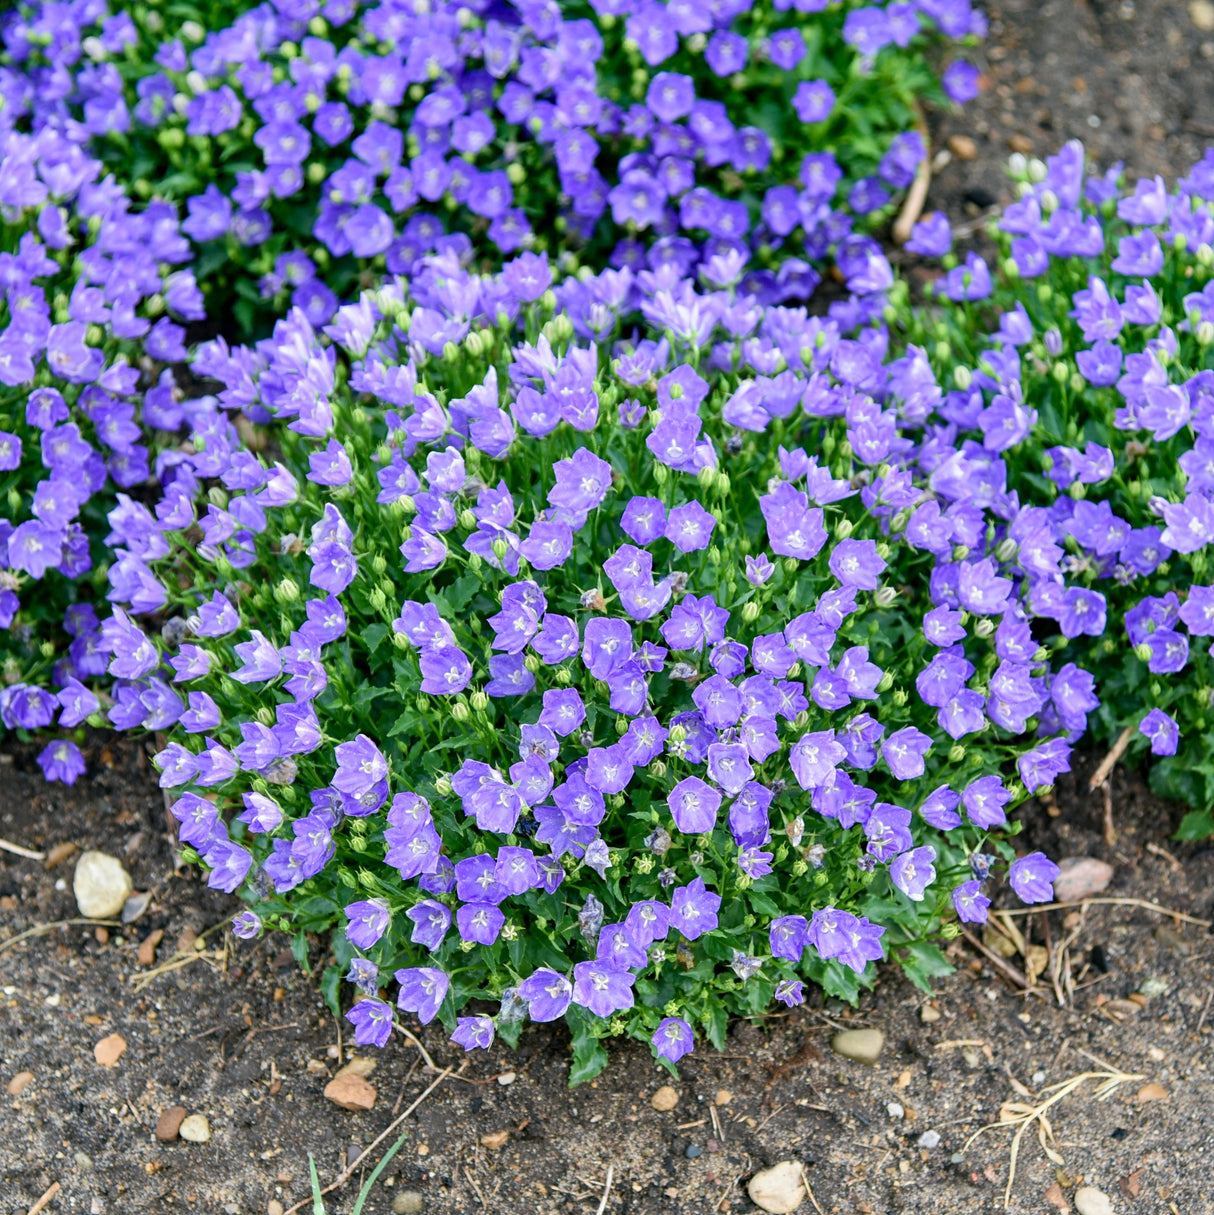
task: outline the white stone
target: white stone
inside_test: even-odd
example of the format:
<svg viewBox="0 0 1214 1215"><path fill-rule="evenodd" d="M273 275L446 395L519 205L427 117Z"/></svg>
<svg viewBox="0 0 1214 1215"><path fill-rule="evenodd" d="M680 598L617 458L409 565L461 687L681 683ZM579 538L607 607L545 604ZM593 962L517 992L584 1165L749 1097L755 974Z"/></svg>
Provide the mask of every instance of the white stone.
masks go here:
<svg viewBox="0 0 1214 1215"><path fill-rule="evenodd" d="M786 1215L796 1210L806 1196L802 1164L791 1160L781 1162L754 1175L749 1182L747 1188L751 1200L762 1210L772 1215Z"/></svg>
<svg viewBox="0 0 1214 1215"><path fill-rule="evenodd" d="M1090 1186L1085 1186L1080 1188L1075 1192L1074 1201L1077 1212L1081 1215L1114 1215L1114 1209L1108 1196L1098 1189Z"/></svg>
<svg viewBox="0 0 1214 1215"><path fill-rule="evenodd" d="M73 881L73 890L81 915L95 919L110 919L119 914L133 889L131 878L117 858L95 850L83 852L77 861Z"/></svg>
<svg viewBox="0 0 1214 1215"><path fill-rule="evenodd" d="M210 1139L211 1133L207 1116L200 1114L192 1114L183 1120L179 1129L179 1137L184 1140L197 1143L205 1143Z"/></svg>
<svg viewBox="0 0 1214 1215"><path fill-rule="evenodd" d="M883 1049L885 1040L883 1031L873 1028L840 1031L833 1036L830 1044L835 1053L870 1066L876 1063Z"/></svg>
<svg viewBox="0 0 1214 1215"><path fill-rule="evenodd" d="M899 1102L891 1102L886 1105L887 1112L890 1118L895 1120L899 1120L903 1118L905 1113L904 1108Z"/></svg>
<svg viewBox="0 0 1214 1215"><path fill-rule="evenodd" d="M941 1141L941 1136L936 1130L928 1130L921 1135L917 1141L919 1147L929 1150L933 1150L938 1147Z"/></svg>

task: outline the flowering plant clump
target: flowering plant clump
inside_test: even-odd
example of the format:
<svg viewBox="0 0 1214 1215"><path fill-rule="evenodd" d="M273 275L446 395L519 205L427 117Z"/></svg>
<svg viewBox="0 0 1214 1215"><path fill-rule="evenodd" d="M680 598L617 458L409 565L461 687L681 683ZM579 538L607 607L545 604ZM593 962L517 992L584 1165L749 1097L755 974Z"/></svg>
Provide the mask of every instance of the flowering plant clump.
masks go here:
<svg viewBox="0 0 1214 1215"><path fill-rule="evenodd" d="M179 429L183 418L169 364L185 361L184 327L174 321L203 318L202 299L191 270L177 268L190 257L190 244L179 232L174 208L159 203L133 215L121 190L78 145L46 126L35 136L10 130L0 136L0 458L7 515L0 519L0 660L3 664L0 720L7 729L77 728L100 707L86 683L107 673L94 592L103 598L111 584L144 612L164 604L163 590L119 561L104 577L106 524L133 507L127 493L149 480L154 434ZM69 737L47 745L39 759L48 778L72 782L85 769L78 747ZM168 552L161 537L149 537L149 552Z"/></svg>
<svg viewBox="0 0 1214 1215"><path fill-rule="evenodd" d="M595 264L642 265L646 246L657 240L659 259L685 263L687 242L744 243L758 254L753 287L783 299L808 297L818 278L812 269L851 229L855 217L884 217L893 192L909 186L926 151L914 123L916 100L973 97L977 70L958 59L938 82L923 55L934 36L973 40L986 26L967 0L899 0L886 6L779 1L599 0L592 4L526 0L501 3L304 1L247 7L226 24L168 26L156 5L110 13L105 2L70 11L60 4L21 6L0 23L11 67L0 69L0 123L67 126L137 195L185 202L199 281L248 329L293 303L319 325L328 321L339 303L387 272L408 275L426 254L450 247L492 269L521 248L579 251Z"/></svg>
<svg viewBox="0 0 1214 1215"><path fill-rule="evenodd" d="M1059 581L1040 583L1030 607L1040 619L1056 621L1056 654L1098 674L1100 732L1108 738L1133 730L1132 757L1156 756L1150 777L1156 790L1194 805L1179 832L1192 839L1214 833L1214 678L1207 639L1214 634L1214 573L1209 549L1214 534L1214 148L1169 193L1159 176L1122 191L1119 166L1085 180L1083 147L1072 142L1047 163L1014 161L1022 195L991 232L1001 244L1001 260L994 273L973 253L960 265L953 257L935 292L945 311L912 320L907 334L955 365L956 403L945 416L987 451L1004 453L1000 492L1017 498L1035 530L1017 538L1026 563L1056 563L1072 587L1064 592ZM950 237L944 217L928 217L915 236L921 252L946 253ZM988 334L982 319L988 307L1003 310L997 330ZM978 387L994 382L999 394L984 408Z"/></svg>
<svg viewBox="0 0 1214 1215"><path fill-rule="evenodd" d="M398 1011L441 1021L466 1048L516 1036L524 1018L570 1022L577 1082L603 1066L602 1036L641 1035L672 1066L702 1036L720 1046L729 1016L800 1001L806 979L853 1000L881 957L895 957L919 985L950 968L935 941L984 916L996 867L1024 900L1048 900L1055 868L1041 853L1015 859L1007 811L1069 767L1065 732L1083 729L1093 677L1037 647L1028 615L1043 577L1018 539L1029 524L1008 496L990 492L1001 457L953 447L955 432L928 420L949 402L920 347L892 358L882 312L893 276L874 242L853 237L842 263L855 296L821 318L738 293L745 260L733 250L705 260L698 287L675 268L583 274L553 285L546 259L525 253L492 277L470 274L451 253L428 259L408 289L395 282L342 308L322 334L296 309L256 348L202 347L194 369L225 385L218 398L190 403L204 439L166 470L164 496L152 512L123 519L125 556L164 588L166 625L148 634L123 596L105 628L119 726L135 726L150 697L175 724L157 762L185 843L217 887L245 898L238 934L285 928L306 951L306 932L333 929L325 991L336 1009L343 977L359 992L348 1014L360 1043L385 1043ZM240 446L224 408L269 422L271 443ZM169 552L147 553L148 536L164 537Z"/></svg>

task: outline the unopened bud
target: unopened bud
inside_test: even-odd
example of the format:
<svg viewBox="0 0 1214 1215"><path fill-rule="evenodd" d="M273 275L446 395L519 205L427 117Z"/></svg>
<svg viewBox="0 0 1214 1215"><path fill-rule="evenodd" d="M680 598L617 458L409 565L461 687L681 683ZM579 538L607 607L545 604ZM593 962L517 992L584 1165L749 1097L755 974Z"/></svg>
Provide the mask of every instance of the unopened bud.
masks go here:
<svg viewBox="0 0 1214 1215"><path fill-rule="evenodd" d="M754 600L750 600L743 606L742 613L742 618L745 623L752 624L758 619L761 611L760 605Z"/></svg>
<svg viewBox="0 0 1214 1215"><path fill-rule="evenodd" d="M277 601L282 604L292 603L298 601L300 593L298 585L291 578L283 578L274 589L274 596Z"/></svg>
<svg viewBox="0 0 1214 1215"><path fill-rule="evenodd" d="M464 722L468 720L470 715L467 704L458 701L452 705L451 710L452 717L459 722Z"/></svg>
<svg viewBox="0 0 1214 1215"><path fill-rule="evenodd" d="M897 590L890 586L882 586L874 593L874 601L877 606L883 608L890 607L897 597Z"/></svg>
<svg viewBox="0 0 1214 1215"><path fill-rule="evenodd" d="M996 627L993 621L985 617L979 619L974 626L974 632L977 637L984 638L991 636L994 632Z"/></svg>
<svg viewBox="0 0 1214 1215"><path fill-rule="evenodd" d="M488 707L489 701L488 695L482 690L477 689L469 698L472 708L478 712L482 712Z"/></svg>
<svg viewBox="0 0 1214 1215"><path fill-rule="evenodd" d="M845 518L839 521L835 526L834 533L837 540L843 540L849 538L854 530L852 522Z"/></svg>
<svg viewBox="0 0 1214 1215"><path fill-rule="evenodd" d="M971 387L973 380L972 372L968 367L962 366L954 367L953 376L954 382L957 388L962 391L966 391Z"/></svg>

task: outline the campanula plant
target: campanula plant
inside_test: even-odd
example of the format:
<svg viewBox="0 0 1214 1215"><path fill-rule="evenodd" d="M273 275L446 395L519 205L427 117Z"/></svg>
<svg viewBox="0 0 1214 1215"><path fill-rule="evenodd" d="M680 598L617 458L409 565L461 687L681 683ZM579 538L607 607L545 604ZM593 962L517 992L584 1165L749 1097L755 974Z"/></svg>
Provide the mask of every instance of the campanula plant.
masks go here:
<svg viewBox="0 0 1214 1215"><path fill-rule="evenodd" d="M958 59L939 82L924 57L935 42L982 36L986 22L965 0L829 5L817 0L659 4L650 0L484 2L306 1L257 5L168 28L157 4L111 13L103 3L66 11L59 5L20 6L0 25L11 66L0 75L0 123L69 125L133 194L184 203L200 283L247 331L295 304L318 326L384 272L409 275L426 254L451 246L490 271L521 248L575 251L594 265L636 266L654 240L741 243L755 254L751 276L784 299L805 299L817 283L816 269L852 227L883 219L926 153L915 123L917 101L973 96L972 69Z"/></svg>
<svg viewBox="0 0 1214 1215"><path fill-rule="evenodd" d="M721 1046L728 1016L801 1001L806 980L853 1000L881 957L897 959L918 984L949 968L939 946L960 919L981 922L997 875L1028 901L1048 899L1055 867L1039 853L1016 859L1007 812L1069 767L1069 742L1093 704L1091 675L1037 647L1026 608L1042 575L1020 559L1015 527L984 492L998 456L940 473L951 435L928 420L949 400L919 347L892 358L882 317L893 279L876 244L856 237L844 252L853 297L822 318L739 294L745 258L729 250L692 265L584 273L556 282L546 258L524 253L491 277L467 272L452 254L430 257L408 287L393 282L341 309L322 332L296 309L254 348L201 347L194 370L225 385L217 397L190 405L205 440L171 468L155 510L124 518L126 550L167 596L154 633L123 595L105 628L119 725L134 727L149 697L177 720L157 761L185 845L215 886L245 898L239 935L270 929L333 934L325 990L364 1043L386 1043L395 1017L439 1018L467 1049L515 1038L525 1017L571 1024L577 1082L604 1065L603 1036L640 1035L671 1065L703 1037ZM240 444L223 410L239 410L270 428L266 456ZM166 537L168 553L137 555L150 534Z"/></svg>
<svg viewBox="0 0 1214 1215"><path fill-rule="evenodd" d="M953 370L959 403L946 416L986 452L1005 452L1006 479L996 489L1031 507L1032 531L1019 538L1029 562L1056 564L1071 588L1042 583L1031 605L1041 640L1098 676L1100 734L1109 742L1129 730L1131 760L1150 759L1155 790L1195 806L1180 828L1182 837L1198 838L1214 832L1214 718L1208 637L1214 634L1214 576L1209 547L1214 538L1214 153L1210 149L1170 193L1159 176L1122 188L1119 166L1085 180L1083 147L1071 142L1046 163L1013 161L1021 195L992 230L1002 255L993 270L973 254L950 258L933 294L944 310L932 322L916 317L906 331ZM949 249L948 225L939 215L921 222L911 246L938 257Z"/></svg>
<svg viewBox="0 0 1214 1215"><path fill-rule="evenodd" d="M204 317L202 298L187 262L192 252L171 206L161 203L132 214L125 194L78 145L49 127L32 136L9 129L0 136L0 440L4 517L0 519L0 654L4 686L0 694L0 721L8 730L76 729L100 709L90 684L106 673L98 610L113 584L150 612L165 602L158 583L138 580L121 562L106 569L110 519L133 507L129 495L150 478L155 447L166 445L183 420L170 365L185 361L184 323ZM48 778L72 783L85 769L76 741L64 736L46 746L39 759ZM149 537L150 551L168 551L163 538Z"/></svg>

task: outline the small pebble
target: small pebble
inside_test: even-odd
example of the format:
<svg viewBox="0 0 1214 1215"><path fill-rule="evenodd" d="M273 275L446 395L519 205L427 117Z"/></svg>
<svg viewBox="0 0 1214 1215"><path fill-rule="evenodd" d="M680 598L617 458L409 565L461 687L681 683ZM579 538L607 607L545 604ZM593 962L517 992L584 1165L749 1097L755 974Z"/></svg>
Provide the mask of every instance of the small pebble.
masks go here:
<svg viewBox="0 0 1214 1215"><path fill-rule="evenodd" d="M934 1023L939 1021L942 1015L939 1009L929 1004L924 1004L920 1010L920 1020L924 1023Z"/></svg>
<svg viewBox="0 0 1214 1215"><path fill-rule="evenodd" d="M1214 4L1207 0L1190 0L1188 7L1190 18L1195 27L1204 32L1214 30Z"/></svg>
<svg viewBox="0 0 1214 1215"><path fill-rule="evenodd" d="M831 1048L835 1053L869 1066L876 1063L883 1049L885 1040L883 1032L878 1029L871 1028L840 1031L831 1038Z"/></svg>
<svg viewBox="0 0 1214 1215"><path fill-rule="evenodd" d="M1168 1089L1157 1083L1151 1083L1141 1087L1137 1092L1136 1097L1141 1104L1163 1100L1168 1097Z"/></svg>
<svg viewBox="0 0 1214 1215"><path fill-rule="evenodd" d="M511 1070L497 1075L497 1083L502 1086L508 1086L514 1083L517 1078L517 1074Z"/></svg>
<svg viewBox="0 0 1214 1215"><path fill-rule="evenodd" d="M418 1215L424 1208L424 1200L422 1194L415 1190L406 1189L397 1193L393 1199L392 1208L394 1215Z"/></svg>
<svg viewBox="0 0 1214 1215"><path fill-rule="evenodd" d="M179 1129L180 1138L189 1142L204 1143L210 1139L211 1133L209 1122L206 1116L201 1114L194 1114L186 1117L182 1122Z"/></svg>
<svg viewBox="0 0 1214 1215"><path fill-rule="evenodd" d="M703 1154L703 1149L699 1146L695 1144L689 1144L685 1150L684 1154L687 1159L695 1159Z"/></svg>
<svg viewBox="0 0 1214 1215"><path fill-rule="evenodd" d="M86 1172L92 1169L93 1165L93 1161L88 1155L83 1152L77 1152L74 1158L77 1169L82 1172Z"/></svg>
<svg viewBox="0 0 1214 1215"><path fill-rule="evenodd" d="M679 1100L679 1094L672 1086L664 1085L656 1090L650 1100L651 1106L659 1112L668 1112L674 1109Z"/></svg>
<svg viewBox="0 0 1214 1215"><path fill-rule="evenodd" d="M1166 994L1169 988L1167 981L1157 976L1152 976L1143 981L1139 988L1140 994L1150 1000Z"/></svg>
<svg viewBox="0 0 1214 1215"><path fill-rule="evenodd" d="M33 1073L29 1071L22 1071L13 1076L8 1083L6 1087L7 1093L11 1096L19 1096L28 1086L33 1081L34 1077Z"/></svg>
<svg viewBox="0 0 1214 1215"><path fill-rule="evenodd" d="M174 1106L165 1109L160 1115L155 1128L155 1137L162 1142L170 1142L176 1139L182 1124L186 1117L188 1112L184 1107Z"/></svg>
<svg viewBox="0 0 1214 1215"><path fill-rule="evenodd" d="M267 1215L284 1215L285 1209L282 1203L276 1199L270 1199L267 1208Z"/></svg>
<svg viewBox="0 0 1214 1215"><path fill-rule="evenodd" d="M903 1118L905 1114L904 1106L897 1102L889 1102L886 1107L889 1117L895 1120L899 1120Z"/></svg>
<svg viewBox="0 0 1214 1215"><path fill-rule="evenodd" d="M949 150L960 160L967 161L975 159L977 155L977 149L975 141L970 137L963 135L954 135L949 137L947 142Z"/></svg>
<svg viewBox="0 0 1214 1215"><path fill-rule="evenodd" d="M1114 875L1114 867L1108 863L1092 857L1063 857L1058 862L1061 873L1054 881L1054 898L1060 902L1076 902L1094 895L1107 888Z"/></svg>
<svg viewBox="0 0 1214 1215"><path fill-rule="evenodd" d="M933 1150L938 1147L941 1141L941 1136L936 1130L928 1130L921 1135L917 1141L919 1147L929 1150Z"/></svg>
<svg viewBox="0 0 1214 1215"><path fill-rule="evenodd" d="M1098 1189L1090 1186L1084 1186L1075 1191L1074 1198L1074 1203L1079 1215L1113 1215L1114 1209L1108 1196Z"/></svg>
<svg viewBox="0 0 1214 1215"><path fill-rule="evenodd" d="M1032 1083L1034 1087L1040 1086L1044 1081L1046 1077L1045 1073L1042 1071L1035 1071L1032 1076Z"/></svg>
<svg viewBox="0 0 1214 1215"><path fill-rule="evenodd" d="M732 1093L728 1090L721 1089L717 1091L714 1098L714 1104L719 1107L729 1104L732 1099Z"/></svg>
<svg viewBox="0 0 1214 1215"><path fill-rule="evenodd" d="M104 1038L95 1045L94 1050L95 1061L101 1066L109 1068L115 1066L126 1049L127 1044L120 1034L115 1033Z"/></svg>
<svg viewBox="0 0 1214 1215"><path fill-rule="evenodd" d="M133 888L131 878L117 858L93 849L81 854L74 869L73 890L81 916L94 919L111 919L121 912Z"/></svg>
<svg viewBox="0 0 1214 1215"><path fill-rule="evenodd" d="M756 1173L747 1184L748 1195L758 1208L770 1215L788 1215L799 1207L806 1195L803 1168L799 1162L787 1160Z"/></svg>

